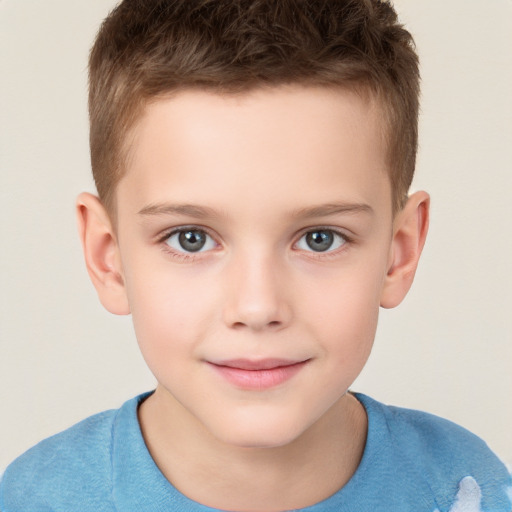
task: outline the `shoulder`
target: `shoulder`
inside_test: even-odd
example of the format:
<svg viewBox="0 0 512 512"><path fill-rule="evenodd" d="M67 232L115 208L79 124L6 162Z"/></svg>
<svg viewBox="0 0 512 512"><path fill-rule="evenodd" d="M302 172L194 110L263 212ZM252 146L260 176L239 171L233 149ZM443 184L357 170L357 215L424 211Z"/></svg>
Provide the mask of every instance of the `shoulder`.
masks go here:
<svg viewBox="0 0 512 512"><path fill-rule="evenodd" d="M446 419L421 411L381 405L386 422L394 439L401 444L405 453L417 455L421 454L428 463L436 467L445 467L445 470L453 470L459 466L463 466L468 473L477 472L482 468L494 468L499 473L506 472L502 463L483 440L466 429Z"/></svg>
<svg viewBox="0 0 512 512"><path fill-rule="evenodd" d="M110 410L90 417L64 431L41 442L16 459L6 470L0 483L0 509L6 512L17 510L51 510L66 510L66 503L76 503L77 496L81 498L85 510L93 510L96 502L96 497L109 495L111 487L111 465L110 461L112 429L116 419L117 410Z"/></svg>
<svg viewBox="0 0 512 512"><path fill-rule="evenodd" d="M490 449L484 441L464 428L448 420L420 411L384 405L363 395L357 395L367 410L369 418L374 417L380 418L382 428L386 430L386 436L398 461L431 489L440 510L454 510L454 503L469 499L481 506L470 510L493 510L510 512L512 505L512 479L506 467Z"/></svg>

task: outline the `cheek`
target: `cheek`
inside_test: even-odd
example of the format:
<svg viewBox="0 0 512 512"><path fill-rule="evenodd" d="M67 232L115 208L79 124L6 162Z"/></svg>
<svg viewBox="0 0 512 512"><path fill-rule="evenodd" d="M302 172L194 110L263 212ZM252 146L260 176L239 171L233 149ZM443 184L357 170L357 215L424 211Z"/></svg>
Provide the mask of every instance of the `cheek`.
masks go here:
<svg viewBox="0 0 512 512"><path fill-rule="evenodd" d="M374 256L354 264L341 267L337 271L325 276L312 275L307 291L302 289L301 295L307 298L302 307L302 316L309 319L310 328L316 330L315 338L325 345L325 350L335 356L338 362L352 360L357 361L368 357L376 331L379 310L380 296L384 273L384 268L380 259Z"/></svg>
<svg viewBox="0 0 512 512"><path fill-rule="evenodd" d="M151 368L179 359L181 354L193 352L205 335L205 331L211 323L215 300L213 293L215 287L182 270L174 271L168 266L151 265L127 277L127 287L133 322L138 342L144 357Z"/></svg>

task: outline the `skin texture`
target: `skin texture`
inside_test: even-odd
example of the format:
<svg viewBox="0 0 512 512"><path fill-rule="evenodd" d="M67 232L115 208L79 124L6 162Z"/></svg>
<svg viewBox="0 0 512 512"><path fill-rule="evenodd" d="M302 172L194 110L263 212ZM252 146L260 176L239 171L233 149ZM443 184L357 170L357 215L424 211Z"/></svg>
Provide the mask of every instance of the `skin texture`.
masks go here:
<svg viewBox="0 0 512 512"><path fill-rule="evenodd" d="M127 172L118 186L115 229L97 197L82 193L76 205L88 271L107 310L117 314L131 313L142 354L158 381L157 391L140 407L139 416L147 446L164 475L183 493L202 504L228 510L281 510L308 506L332 495L350 479L362 456L367 428L364 408L346 391L365 365L374 340L379 307L396 307L410 288L428 225L428 195L423 192L412 195L404 209L394 216L378 107L375 102L342 90L289 86L224 96L208 92L186 91L150 104L134 130ZM254 362L275 358L305 364L286 381L259 389L245 389L227 380L212 364L240 358ZM178 228L198 229L207 234L204 250L188 253L180 246ZM317 231L336 233L332 247L322 253L311 249L305 235Z"/></svg>

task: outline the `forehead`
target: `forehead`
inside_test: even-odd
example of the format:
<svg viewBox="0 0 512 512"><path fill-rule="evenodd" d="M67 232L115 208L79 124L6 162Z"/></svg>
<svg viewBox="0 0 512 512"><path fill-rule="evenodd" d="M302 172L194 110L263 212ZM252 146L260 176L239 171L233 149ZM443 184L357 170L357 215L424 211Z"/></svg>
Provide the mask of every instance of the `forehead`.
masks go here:
<svg viewBox="0 0 512 512"><path fill-rule="evenodd" d="M280 199L281 204L290 203L290 207L300 207L306 199L312 203L327 201L326 194L343 201L348 194L351 201L368 201L378 196L390 197L381 111L376 100L347 90L318 87L281 86L275 88L261 89L239 94L219 94L211 92L188 90L151 102L133 130L126 173L119 184L119 195L125 197L133 207L168 201L170 195L184 202L207 204L240 197L260 208L263 200Z"/></svg>

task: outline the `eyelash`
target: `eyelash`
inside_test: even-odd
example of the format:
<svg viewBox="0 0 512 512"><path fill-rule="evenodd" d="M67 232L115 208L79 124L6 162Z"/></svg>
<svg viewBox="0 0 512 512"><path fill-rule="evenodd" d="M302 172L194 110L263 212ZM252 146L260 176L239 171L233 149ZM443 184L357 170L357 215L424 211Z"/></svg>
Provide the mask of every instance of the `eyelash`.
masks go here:
<svg viewBox="0 0 512 512"><path fill-rule="evenodd" d="M350 245L354 244L354 239L338 229L327 226L314 226L303 230L297 240L293 245L296 246L308 233L323 232L329 232L341 238L343 241L342 245L336 249L330 250L329 249L324 252L320 251L303 251L307 256L311 258L324 260L336 257L341 253L346 251Z"/></svg>
<svg viewBox="0 0 512 512"><path fill-rule="evenodd" d="M209 230L201 226L192 225L188 226L181 226L167 231L156 241L161 244L163 252L180 261L192 261L197 259L197 255L203 252L210 252L208 251L198 251L197 253L193 252L179 251L172 249L166 242L174 235L190 231L197 231L203 233L209 237L218 245L214 236L210 234Z"/></svg>
<svg viewBox="0 0 512 512"><path fill-rule="evenodd" d="M163 251L167 254L180 261L193 261L204 252L210 252L211 250L193 252L179 251L172 249L166 242L174 235L189 231L198 231L203 233L212 239L218 247L219 244L216 241L214 236L210 233L208 229L202 226L192 225L188 226L181 226L165 232L157 241L162 247ZM292 246L294 247L309 233L324 231L330 232L342 239L343 243L340 247L333 250L326 250L325 252L317 251L302 251L310 257L317 259L326 259L337 256L341 252L346 251L348 247L354 243L354 239L338 229L326 226L314 226L303 229Z"/></svg>

